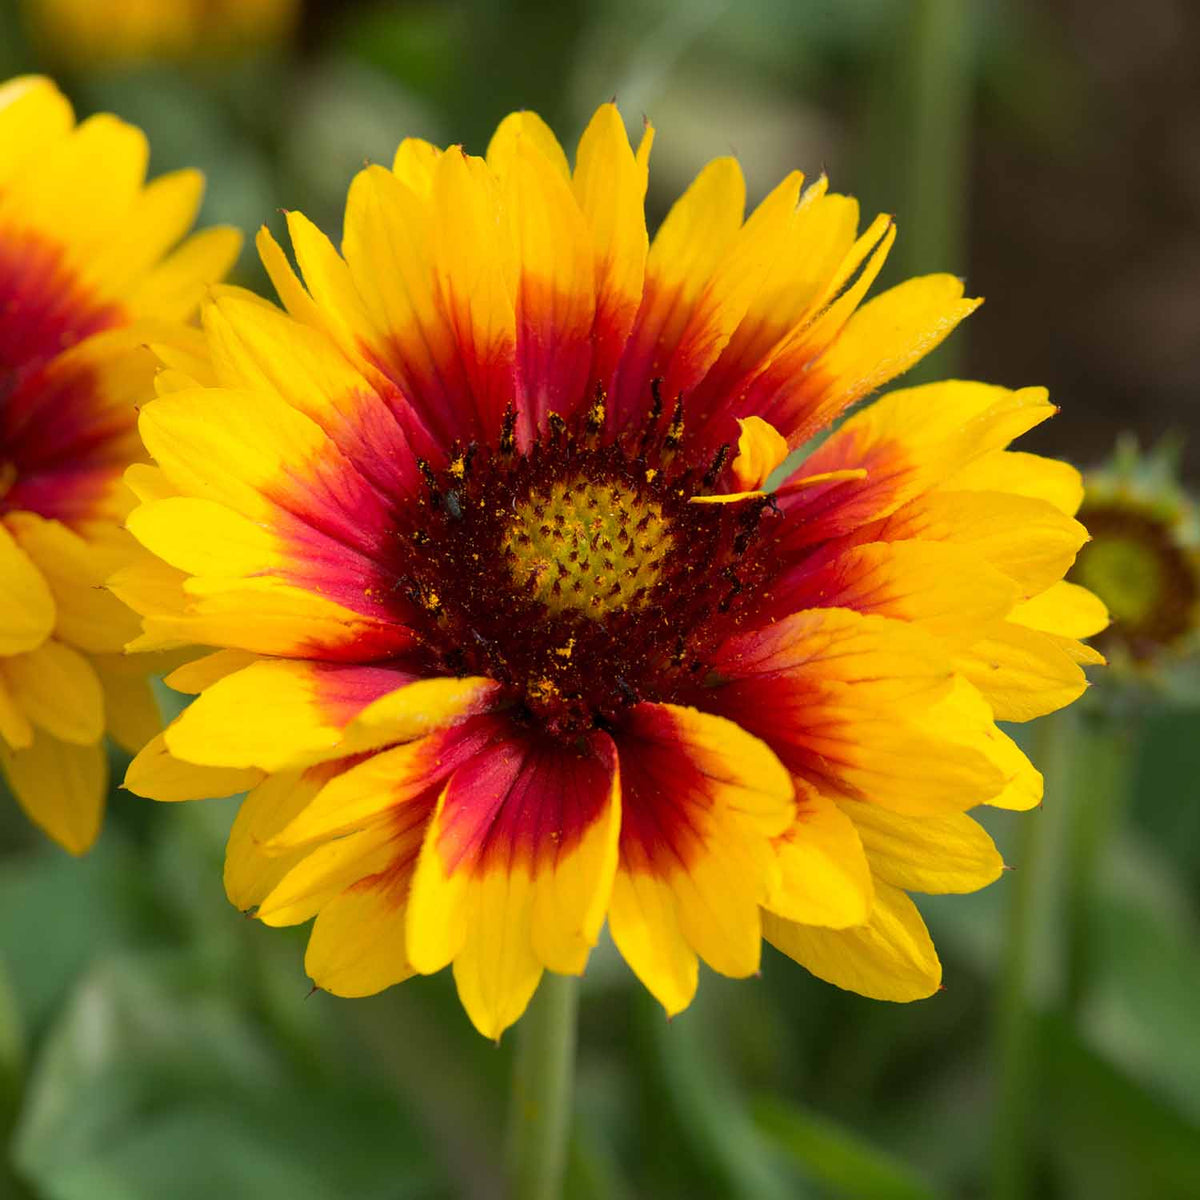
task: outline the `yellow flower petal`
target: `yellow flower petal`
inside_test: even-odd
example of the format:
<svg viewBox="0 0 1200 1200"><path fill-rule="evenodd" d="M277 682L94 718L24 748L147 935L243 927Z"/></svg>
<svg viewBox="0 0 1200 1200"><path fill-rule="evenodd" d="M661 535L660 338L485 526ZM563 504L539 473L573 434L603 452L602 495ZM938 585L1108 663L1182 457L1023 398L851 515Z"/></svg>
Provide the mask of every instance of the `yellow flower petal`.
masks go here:
<svg viewBox="0 0 1200 1200"><path fill-rule="evenodd" d="M104 733L104 697L96 673L85 657L63 643L50 639L32 651L0 659L0 672L14 701L30 720L55 738L83 746L99 742Z"/></svg>
<svg viewBox="0 0 1200 1200"><path fill-rule="evenodd" d="M999 877L1004 866L1001 857L987 832L975 821L964 814L916 818L904 817L868 803L845 801L839 805L856 827L872 871L879 879L898 888L927 893L969 893L988 885Z"/></svg>
<svg viewBox="0 0 1200 1200"><path fill-rule="evenodd" d="M406 138L400 144L395 155L392 169L397 178L417 194L426 197L431 193L433 176L437 161L443 152L429 142L416 138Z"/></svg>
<svg viewBox="0 0 1200 1200"><path fill-rule="evenodd" d="M197 695L221 679L248 666L256 660L256 655L248 651L236 650L221 650L203 656L176 668L164 678L164 682L174 690L187 694Z"/></svg>
<svg viewBox="0 0 1200 1200"><path fill-rule="evenodd" d="M740 488L747 491L762 487L773 471L783 463L789 452L786 440L767 422L757 417L752 416L738 420L740 431L736 456L733 461L731 470Z"/></svg>
<svg viewBox="0 0 1200 1200"><path fill-rule="evenodd" d="M353 997L371 995L413 975L404 950L406 908L402 899L382 890L365 888L348 888L322 908L313 926L305 958L305 970L317 986L335 995Z"/></svg>
<svg viewBox="0 0 1200 1200"><path fill-rule="evenodd" d="M37 169L22 172L8 181L0 195L0 227L32 226L53 236L69 229L69 251L73 265L89 275L90 255L110 238L130 209L142 186L150 149L142 131L108 114L89 117L73 130L41 147Z"/></svg>
<svg viewBox="0 0 1200 1200"><path fill-rule="evenodd" d="M137 795L165 802L174 802L228 796L247 791L262 782L262 772L252 768L246 769L200 766L179 759L169 752L163 733L156 733L138 752L130 764L122 786Z"/></svg>
<svg viewBox="0 0 1200 1200"><path fill-rule="evenodd" d="M27 749L10 750L0 741L0 766L14 795L30 819L67 851L78 856L90 849L99 832L106 800L108 767L105 750L99 743L82 745L61 741L40 731Z"/></svg>
<svg viewBox="0 0 1200 1200"><path fill-rule="evenodd" d="M288 873L308 852L306 848L288 853L267 852L266 846L314 797L336 769L333 764L304 770L277 772L262 780L261 772L240 806L228 838L224 871L224 885L228 899L239 911L248 911L262 902Z"/></svg>
<svg viewBox="0 0 1200 1200"><path fill-rule="evenodd" d="M5 526L0 522L0 654L13 654L32 650L49 636L56 623L55 605L48 583Z"/></svg>
<svg viewBox="0 0 1200 1200"><path fill-rule="evenodd" d="M502 176L513 169L520 141L524 140L532 144L562 178L569 180L571 173L564 151L553 132L543 119L532 111L524 110L510 114L500 122L487 148L486 161L489 168L498 176Z"/></svg>
<svg viewBox="0 0 1200 1200"><path fill-rule="evenodd" d="M162 730L163 720L148 675L155 663L132 656L112 655L95 655L90 660L102 687L107 732L120 747L135 755Z"/></svg>
<svg viewBox="0 0 1200 1200"><path fill-rule="evenodd" d="M881 881L876 881L874 905L869 923L853 929L834 930L796 924L764 912L763 935L776 947L823 980L874 999L906 1002L931 996L941 985L941 965L919 912L905 893Z"/></svg>
<svg viewBox="0 0 1200 1200"><path fill-rule="evenodd" d="M1046 634L1012 622L1003 622L986 637L956 656L955 667L964 677L975 685L990 705L997 720L1022 722L1053 712L1077 699L1087 687L1087 681L1080 667L1057 640Z"/></svg>
<svg viewBox="0 0 1200 1200"><path fill-rule="evenodd" d="M48 585L53 597L56 638L88 653L119 653L136 634L139 626L135 615L102 586L108 576L138 553L135 544L126 537L110 538L106 544L87 540L57 520L46 520L30 512L18 512L9 516L9 529Z"/></svg>
<svg viewBox="0 0 1200 1200"><path fill-rule="evenodd" d="M38 154L70 131L75 120L70 103L50 79L26 74L0 84L0 189L10 179L15 177Z"/></svg>
<svg viewBox="0 0 1200 1200"><path fill-rule="evenodd" d="M1019 586L1021 599L1032 597L1059 581L1088 537L1084 527L1045 501L1001 493L936 491L918 498L884 522L876 535L887 540L908 539L939 541L967 549L1013 580Z"/></svg>
<svg viewBox="0 0 1200 1200"><path fill-rule="evenodd" d="M946 482L946 489L952 491L1004 492L1047 502L1068 516L1075 516L1084 498L1083 478L1077 469L1066 463L1019 451L995 450L978 458L960 470Z"/></svg>
<svg viewBox="0 0 1200 1200"><path fill-rule="evenodd" d="M778 916L807 925L819 925L838 929L867 923L873 903L872 873L854 825L833 801L807 787L800 790L796 821L776 842L780 868L780 882L763 907Z"/></svg>
<svg viewBox="0 0 1200 1200"><path fill-rule="evenodd" d="M328 907L339 895L370 876L383 872L393 860L396 852L386 822L377 822L370 827L326 843L314 849L310 847L298 859L295 851L286 855L288 870L260 901L255 916L266 925L287 926L307 921ZM379 958L390 958L394 952L390 947L379 946L376 951Z"/></svg>
<svg viewBox="0 0 1200 1200"><path fill-rule="evenodd" d="M29 719L18 704L1 673L0 676L0 742L4 742L13 749L24 749L31 745L34 737L33 727Z"/></svg>
<svg viewBox="0 0 1200 1200"><path fill-rule="evenodd" d="M848 320L840 334L813 369L831 380L823 405L838 411L899 375L937 347L963 319L981 305L981 299L963 299L963 281L951 275L932 275L908 280L869 301Z"/></svg>
<svg viewBox="0 0 1200 1200"><path fill-rule="evenodd" d="M129 515L127 526L141 544L167 562L188 574L227 577L246 576L268 572L281 562L277 539L260 525L219 502L187 496L178 496L141 505Z"/></svg>
<svg viewBox="0 0 1200 1200"><path fill-rule="evenodd" d="M1109 615L1103 602L1091 592L1077 584L1060 581L1036 596L1015 607L1009 615L1013 622L1044 632L1072 638L1086 638L1101 632L1109 624Z"/></svg>
<svg viewBox="0 0 1200 1200"><path fill-rule="evenodd" d="M240 232L232 228L214 227L193 235L147 274L131 296L130 305L135 312L154 316L163 320L182 320L196 312L209 286L226 276L236 261L241 250L242 238Z"/></svg>
<svg viewBox="0 0 1200 1200"><path fill-rule="evenodd" d="M587 226L593 248L596 302L596 344L593 376L607 388L641 301L649 243L644 213L645 173L635 160L621 117L613 103L599 107L580 139L572 183L575 197Z"/></svg>

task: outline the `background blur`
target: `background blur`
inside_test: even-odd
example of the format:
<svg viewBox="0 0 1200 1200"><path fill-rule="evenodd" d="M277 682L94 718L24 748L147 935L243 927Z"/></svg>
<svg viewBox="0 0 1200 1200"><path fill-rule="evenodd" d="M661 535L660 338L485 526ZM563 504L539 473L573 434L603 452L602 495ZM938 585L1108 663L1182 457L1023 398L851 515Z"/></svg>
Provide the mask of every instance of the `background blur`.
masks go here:
<svg viewBox="0 0 1200 1200"><path fill-rule="evenodd" d="M482 151L495 122L514 107L537 108L571 146L595 105L615 94L632 127L647 113L657 125L649 202L654 220L708 158L734 150L746 169L752 203L794 165L897 216L900 235L885 282L936 269L961 273L988 301L932 366L1008 385L1047 384L1063 413L1022 445L1087 465L1108 455L1118 431L1190 433L1186 465L1200 471L1200 4L1182 0L894 0L461 0L457 3L240 0L0 0L0 75L51 71L83 113L110 109L147 129L155 172L195 164L209 175L205 220L280 229L279 208L300 208L336 236L348 180L365 159L385 161L409 133ZM1049 788L1041 811L983 817L1016 870L983 893L922 904L945 962L945 991L908 1007L871 1002L824 985L767 948L761 980L732 983L705 973L696 1005L669 1025L607 946L595 955L585 983L570 1197L1200 1197L1200 753L1199 712L1178 707L1074 715L1032 736ZM448 972L361 1002L307 994L302 930L272 931L238 916L222 895L221 859L234 801L162 807L117 792L99 846L78 863L42 840L8 800L0 804L0 1128L12 1143L0 1194L72 1200L496 1197L511 1045L483 1042L457 1005ZM239 280L262 288L262 272L245 253Z"/></svg>

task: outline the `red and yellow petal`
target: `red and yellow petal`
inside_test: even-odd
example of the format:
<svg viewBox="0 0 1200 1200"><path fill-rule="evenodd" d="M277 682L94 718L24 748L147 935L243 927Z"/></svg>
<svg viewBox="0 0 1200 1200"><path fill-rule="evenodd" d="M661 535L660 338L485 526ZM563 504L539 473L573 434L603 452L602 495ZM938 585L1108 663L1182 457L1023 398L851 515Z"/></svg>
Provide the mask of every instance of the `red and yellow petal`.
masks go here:
<svg viewBox="0 0 1200 1200"><path fill-rule="evenodd" d="M207 689L165 732L167 748L178 758L204 766L251 768L274 771L307 765L418 737L443 725L451 724L489 705L496 686L487 679L419 678L391 667L348 667L299 661L263 659L220 680Z"/></svg>
<svg viewBox="0 0 1200 1200"><path fill-rule="evenodd" d="M215 373L220 386L274 392L318 425L360 473L378 490L410 494L415 488L418 475L405 427L410 411L391 390L379 387L379 377L369 378L322 332L299 323L250 294L232 288L222 290L203 313Z"/></svg>
<svg viewBox="0 0 1200 1200"><path fill-rule="evenodd" d="M615 943L637 976L671 1014L687 1006L695 989L698 957L723 974L744 978L758 969L761 937L759 907L779 887L779 867L774 842L790 825L795 814L792 781L766 745L729 721L693 709L644 703L629 710L616 736L621 759L623 812L619 862L608 918Z"/></svg>
<svg viewBox="0 0 1200 1200"><path fill-rule="evenodd" d="M434 263L435 283L440 307L451 333L467 380L466 416L456 432L461 441L497 439L505 410L512 403L516 376L516 332L514 304L516 261L506 240L496 235L503 220L499 186L484 162L453 147L438 159L432 178L433 238L437 250Z"/></svg>
<svg viewBox="0 0 1200 1200"><path fill-rule="evenodd" d="M814 609L790 617L761 631L730 640L713 665L723 680L711 689L707 704L766 741L792 772L831 795L866 799L901 812L916 814L961 810L1000 795L1008 779L987 753L986 729L946 702L953 688L950 660L931 636L910 624L842 609Z"/></svg>
<svg viewBox="0 0 1200 1200"><path fill-rule="evenodd" d="M440 729L418 739L375 753L338 774L285 826L272 838L272 847L281 851L340 837L366 827L396 805L403 804L432 789L440 791L443 781L465 762L476 755L499 736L495 724L486 718Z"/></svg>
<svg viewBox="0 0 1200 1200"><path fill-rule="evenodd" d="M455 772L441 794L416 867L408 910L407 942L410 961L422 974L437 971L451 960L463 1005L481 1033L495 1038L523 1012L544 967L567 973L580 973L600 931L616 864L616 842L620 819L620 788L615 751L608 736L596 732L578 749L511 736L481 752Z"/></svg>
<svg viewBox="0 0 1200 1200"><path fill-rule="evenodd" d="M1001 447L1053 414L1044 389L1030 388L1016 391L980 384L954 381L892 392L851 417L796 470L799 477L851 468L866 469L866 478L832 483L823 488L804 488L793 496L786 482L779 491L780 503L791 521L790 545L811 545L845 534L896 511L901 505L935 487L971 461Z"/></svg>
<svg viewBox="0 0 1200 1200"><path fill-rule="evenodd" d="M649 244L644 213L645 175L635 160L623 123L614 103L600 106L580 139L572 182L573 192L586 225L592 249L595 302L591 380L607 392L641 302Z"/></svg>
<svg viewBox="0 0 1200 1200"><path fill-rule="evenodd" d="M652 242L647 256L641 305L623 355L610 402L616 427L621 429L648 404L650 380L664 373L712 276L741 228L745 201L745 185L740 168L733 158L720 158L709 163L672 208Z"/></svg>
<svg viewBox="0 0 1200 1200"><path fill-rule="evenodd" d="M812 555L783 576L773 589L772 610L782 613L818 606L840 607L917 624L948 646L965 646L978 639L979 633L1012 612L1020 594L1016 583L969 549L936 541L871 542Z"/></svg>
<svg viewBox="0 0 1200 1200"><path fill-rule="evenodd" d="M565 161L552 161L540 147L538 138L520 132L514 136L502 167L497 168L501 204L506 215L512 247L519 265L515 296L516 362L518 429L522 435L545 434L551 411L568 420L580 406L591 401L587 389L592 363L592 336L596 313L595 258L590 232L565 174Z"/></svg>

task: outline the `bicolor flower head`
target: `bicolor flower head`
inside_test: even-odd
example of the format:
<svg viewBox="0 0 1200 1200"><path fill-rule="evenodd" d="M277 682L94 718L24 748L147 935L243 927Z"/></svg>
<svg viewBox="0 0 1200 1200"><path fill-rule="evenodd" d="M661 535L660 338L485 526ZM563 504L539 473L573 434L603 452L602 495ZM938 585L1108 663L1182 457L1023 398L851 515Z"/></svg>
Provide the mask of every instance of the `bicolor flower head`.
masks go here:
<svg viewBox="0 0 1200 1200"><path fill-rule="evenodd" d="M238 250L239 237L230 230L209 230L178 245L193 223L203 185L198 173L186 170L144 183L148 149L143 133L109 115L93 117L76 126L68 100L45 78L20 78L0 86L0 772L33 820L75 854L87 850L98 832L106 790L105 729L133 753L159 728L157 710L145 679L146 664L122 657L123 644L137 632L137 618L101 586L108 574L139 552L121 525L134 499L122 481L123 471L143 454L136 428L136 405L153 396L156 359L147 344L170 346L189 359L204 349L199 333L182 325L198 306L205 286L224 275Z"/></svg>
<svg viewBox="0 0 1200 1200"><path fill-rule="evenodd" d="M199 698L132 765L127 786L163 800L248 791L230 838L225 881L232 902L273 926L315 920L305 961L317 986L352 997L452 964L461 999L478 1029L494 1037L519 1017L544 972L581 973L605 922L622 956L670 1014L691 1002L701 962L731 977L758 971L763 937L823 978L871 996L908 1001L939 987L940 963L908 891L968 891L997 877L1001 857L966 810L980 803L1027 809L1040 801L1040 777L993 721L1035 718L1077 698L1103 612L1083 589L1061 582L1086 534L1072 516L1082 492L1074 470L1004 447L1053 412L1044 392L953 382L892 393L848 419L770 495L763 485L786 456L938 343L976 305L948 275L914 279L861 306L894 238L886 216L859 233L856 202L791 174L745 219L743 177L732 158L707 165L649 242L643 213L652 130L634 151L615 107L601 107L582 136L573 170L548 128L529 112L506 118L483 159L411 140L352 182L341 253L299 213L287 219L303 282L265 231L258 246L287 312L225 289L204 314L219 388L191 387L175 373L140 420L156 469L130 476L143 501L129 527L158 560L124 572L114 586L144 617L143 649L202 642L218 649L168 680Z"/></svg>
<svg viewBox="0 0 1200 1200"><path fill-rule="evenodd" d="M1161 686L1168 692L1181 685L1195 695L1195 661L1200 648L1200 515L1194 501L1179 484L1177 447L1169 442L1144 455L1132 439L1121 440L1110 463L1086 475L1083 511L1092 538L1081 551L1070 576L1095 593L1108 607L1112 620L1097 642L1113 662L1113 685L1138 681Z"/></svg>

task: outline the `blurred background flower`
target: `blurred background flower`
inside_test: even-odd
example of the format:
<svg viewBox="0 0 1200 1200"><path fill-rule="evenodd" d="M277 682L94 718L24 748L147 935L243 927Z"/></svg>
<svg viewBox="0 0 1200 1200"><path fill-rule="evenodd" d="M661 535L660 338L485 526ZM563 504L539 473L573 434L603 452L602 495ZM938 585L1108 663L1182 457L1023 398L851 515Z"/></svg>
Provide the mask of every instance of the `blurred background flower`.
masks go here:
<svg viewBox="0 0 1200 1200"><path fill-rule="evenodd" d="M1200 699L1200 527L1200 511L1177 477L1182 446L1175 440L1163 440L1152 452L1142 453L1133 437L1122 437L1110 461L1085 475L1085 499L1081 514L1092 538L1079 554L1071 577L1103 598L1113 620L1097 640L1116 672L1104 690L1125 690L1137 683L1167 694L1184 689L1189 698Z"/></svg>
<svg viewBox="0 0 1200 1200"><path fill-rule="evenodd" d="M276 48L290 36L298 16L299 0L26 0L29 29L37 49L53 62L91 69L103 64L131 65L157 60L211 60L261 48Z"/></svg>
<svg viewBox="0 0 1200 1200"><path fill-rule="evenodd" d="M571 145L595 105L616 93L626 113L649 112L660 132L649 204L652 225L702 162L735 149L746 169L752 204L791 167L827 172L868 211L894 211L901 232L882 287L914 273L959 272L988 303L927 368L1011 385L1046 384L1063 412L1029 439L1029 450L1101 463L1126 428L1150 446L1172 427L1189 433L1180 467L1186 484L1200 467L1195 404L1200 396L1200 102L1195 87L1200 9L1186 0L1147 0L1133 18L1122 0L742 0L473 0L304 3L292 38L228 53L125 61L53 52L28 1L0 0L0 76L54 68L81 113L111 109L148 130L155 173L195 164L209 175L202 221L283 228L280 207L301 209L336 238L347 181L365 159L388 163L402 135L462 139L477 153L504 112L535 107ZM594 957L583 992L579 1095L568 1190L571 1196L909 1196L1186 1197L1200 1194L1200 1045L1194 1012L1200 981L1200 826L1198 710L1184 703L1142 714L1124 739L1074 720L1030 750L1048 776L1045 808L1019 822L990 814L986 822L1014 870L982 894L922 903L945 960L946 991L919 1006L891 1007L842 994L769 957L756 984L706 978L696 1005L667 1025L610 954ZM171 1197L496 1196L511 1045L485 1045L462 1019L444 975L353 1004L306 993L300 942L237 918L222 895L218 867L234 806L225 800L175 813L117 793L103 838L83 863L38 845L11 805L0 805L0 1120L10 1132L12 1194L88 1200ZM1121 803L1088 807L1111 778L1125 791ZM251 255L243 255L239 282L265 289ZM1098 835L1075 815L1100 810L1113 815ZM1098 849L1080 856L1070 848L1081 835Z"/></svg>

